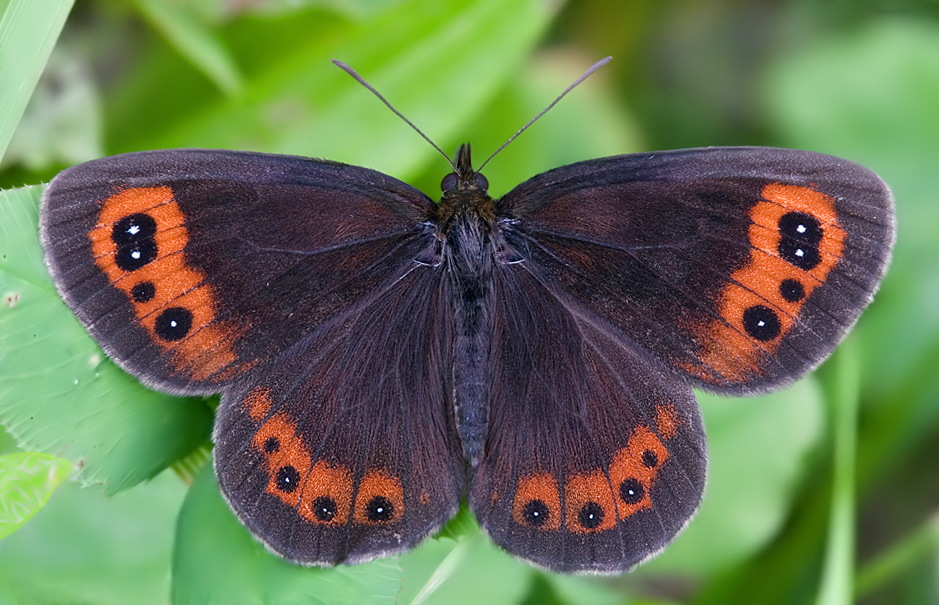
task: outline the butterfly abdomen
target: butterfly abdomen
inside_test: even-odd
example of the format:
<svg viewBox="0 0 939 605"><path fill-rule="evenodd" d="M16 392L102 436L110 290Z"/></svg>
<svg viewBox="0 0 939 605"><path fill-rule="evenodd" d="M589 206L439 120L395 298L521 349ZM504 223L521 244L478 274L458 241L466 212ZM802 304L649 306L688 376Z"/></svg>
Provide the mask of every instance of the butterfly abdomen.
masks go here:
<svg viewBox="0 0 939 605"><path fill-rule="evenodd" d="M458 210L450 220L446 246L447 262L452 282L452 301L456 332L454 347L454 402L456 423L465 458L474 468L481 458L488 427L490 376L489 363L492 328L492 276L494 256L491 240L491 225L470 204Z"/></svg>

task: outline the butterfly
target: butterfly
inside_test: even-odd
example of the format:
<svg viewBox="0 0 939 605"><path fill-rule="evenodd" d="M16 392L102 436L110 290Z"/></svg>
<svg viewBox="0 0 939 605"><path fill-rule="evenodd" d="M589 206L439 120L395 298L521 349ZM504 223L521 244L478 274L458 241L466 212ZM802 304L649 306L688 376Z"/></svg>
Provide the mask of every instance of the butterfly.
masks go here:
<svg viewBox="0 0 939 605"><path fill-rule="evenodd" d="M467 144L460 147L438 202L385 173L325 160L235 151L184 149L130 153L87 162L61 172L44 191L39 229L47 264L62 298L111 359L151 388L179 395L221 394L214 431L214 467L222 493L237 517L271 552L305 566L357 563L409 550L447 523L465 500L482 528L501 548L546 570L574 573L620 573L661 552L687 524L701 502L708 464L705 431L692 387L728 394L757 394L783 387L813 369L833 351L871 300L888 266L895 230L892 194L877 174L846 160L807 151L752 147L691 149L613 156L566 165L533 177L497 200L490 197Z"/></svg>

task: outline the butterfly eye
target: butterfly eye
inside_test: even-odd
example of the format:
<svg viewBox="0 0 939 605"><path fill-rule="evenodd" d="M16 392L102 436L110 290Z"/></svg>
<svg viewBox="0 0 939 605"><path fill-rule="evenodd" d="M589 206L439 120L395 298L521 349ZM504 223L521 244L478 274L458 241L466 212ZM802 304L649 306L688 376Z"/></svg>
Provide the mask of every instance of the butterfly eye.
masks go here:
<svg viewBox="0 0 939 605"><path fill-rule="evenodd" d="M459 176L455 173L449 173L441 180L441 188L444 192L456 189L459 181ZM489 186L488 180L484 175L476 173L475 178L475 185L483 192L487 191Z"/></svg>
<svg viewBox="0 0 939 605"><path fill-rule="evenodd" d="M449 191L455 189L457 185L458 179L457 175L454 173L449 173L442 179L441 184L441 188L443 192Z"/></svg>

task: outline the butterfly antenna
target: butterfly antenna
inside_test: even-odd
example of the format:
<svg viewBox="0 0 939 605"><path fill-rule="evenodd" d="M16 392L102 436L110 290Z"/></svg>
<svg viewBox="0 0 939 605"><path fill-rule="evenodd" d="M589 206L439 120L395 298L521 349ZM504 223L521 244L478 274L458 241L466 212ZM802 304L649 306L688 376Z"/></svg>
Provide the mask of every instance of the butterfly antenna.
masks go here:
<svg viewBox="0 0 939 605"><path fill-rule="evenodd" d="M370 91L392 111L430 144L435 149L440 153L455 172L457 172L457 167L442 149L437 145L415 125L406 117L400 112L360 75L352 68L343 62L336 59L332 59L333 64L340 68L351 76Z"/></svg>
<svg viewBox="0 0 939 605"><path fill-rule="evenodd" d="M484 166L531 125L540 118L552 108L566 95L601 67L607 64L613 58L609 56L596 62L585 72L571 84L544 109L523 126L481 164L477 172L481 171Z"/></svg>

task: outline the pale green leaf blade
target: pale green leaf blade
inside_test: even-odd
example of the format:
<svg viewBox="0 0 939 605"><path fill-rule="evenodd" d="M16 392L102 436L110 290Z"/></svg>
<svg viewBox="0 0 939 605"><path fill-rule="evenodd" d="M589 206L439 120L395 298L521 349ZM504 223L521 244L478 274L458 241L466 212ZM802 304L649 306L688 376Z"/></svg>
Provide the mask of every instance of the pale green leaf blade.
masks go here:
<svg viewBox="0 0 939 605"><path fill-rule="evenodd" d="M790 513L809 459L808 455L823 437L824 401L816 378L810 377L783 391L756 398L726 398L698 393L709 435L710 458L708 484L700 510L683 534L657 558L637 570L639 575L665 572L696 573L720 571L751 557L774 538Z"/></svg>
<svg viewBox="0 0 939 605"><path fill-rule="evenodd" d="M1 160L49 57L73 3L72 0L11 0L0 20L0 158Z"/></svg>
<svg viewBox="0 0 939 605"><path fill-rule="evenodd" d="M66 482L60 486L43 509L21 528L0 542L0 603L73 605L78 603L92 605L164 605L169 602L170 577L173 531L178 511L186 492L184 484L171 473L164 473L153 480L107 498L98 487L82 488L78 483Z"/></svg>
<svg viewBox="0 0 939 605"><path fill-rule="evenodd" d="M17 452L0 456L0 540L17 529L41 509L61 482L67 478L73 465L67 460L51 455L33 452Z"/></svg>
<svg viewBox="0 0 939 605"><path fill-rule="evenodd" d="M212 30L205 27L196 17L190 7L185 4L163 0L138 0L139 5L146 16L177 49L182 54L195 65L223 91L229 95L235 95L241 92L243 88L242 77L233 58Z"/></svg>

